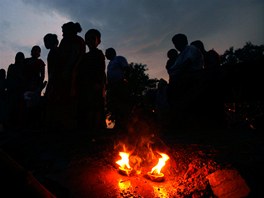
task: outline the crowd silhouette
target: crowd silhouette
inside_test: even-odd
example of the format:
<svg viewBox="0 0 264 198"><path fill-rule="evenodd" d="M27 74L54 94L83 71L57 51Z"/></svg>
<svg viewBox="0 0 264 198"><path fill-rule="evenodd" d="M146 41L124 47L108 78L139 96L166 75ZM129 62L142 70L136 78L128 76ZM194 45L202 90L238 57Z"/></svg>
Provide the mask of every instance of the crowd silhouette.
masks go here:
<svg viewBox="0 0 264 198"><path fill-rule="evenodd" d="M26 59L23 52L18 52L15 57L15 62L9 65L7 72L3 69L0 70L0 97L1 103L0 118L1 130L34 129L44 128L50 130L71 130L88 131L92 134L105 130L107 126L105 121L107 114L116 124L115 129L126 130L129 122L129 115L133 109L128 88L128 77L131 69L126 58L116 54L116 50L111 47L107 48L104 53L98 47L101 42L101 33L96 29L89 29L83 38L77 34L83 30L79 23L69 22L62 25L62 38L60 42L56 34L48 33L43 38L44 45L49 51L47 57L47 67L40 57L41 49L38 45L32 47L31 56ZM199 40L189 43L186 34L175 34L172 38L172 43L176 47L167 51L168 60L165 65L169 78L169 83L161 78L155 95L155 105L157 117L161 125L165 123L171 127L201 126L224 127L224 106L222 84L223 74L220 70L220 55L214 50L205 51L203 42ZM47 70L48 80L44 82L45 76L45 70ZM40 94L46 86L44 97ZM107 67L105 59L109 60ZM86 53L86 44L89 50Z"/></svg>

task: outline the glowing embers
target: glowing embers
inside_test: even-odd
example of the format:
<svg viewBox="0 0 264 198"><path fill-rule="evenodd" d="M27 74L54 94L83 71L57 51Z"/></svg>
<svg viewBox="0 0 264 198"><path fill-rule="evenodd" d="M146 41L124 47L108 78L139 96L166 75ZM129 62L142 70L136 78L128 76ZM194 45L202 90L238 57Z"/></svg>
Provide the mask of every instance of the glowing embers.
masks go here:
<svg viewBox="0 0 264 198"><path fill-rule="evenodd" d="M128 190L131 186L131 181L129 180L119 180L118 185L119 189L123 191L124 191Z"/></svg>
<svg viewBox="0 0 264 198"><path fill-rule="evenodd" d="M124 152L119 152L119 154L121 158L120 160L116 161L116 162L119 166L119 173L125 175L129 176L131 174L132 170L132 169L129 164L129 155L131 154Z"/></svg>
<svg viewBox="0 0 264 198"><path fill-rule="evenodd" d="M142 159L147 159L145 158L141 158L137 155L134 155L130 156L131 152L126 152L125 146L123 152L119 152L119 156L122 158L115 163L119 165L118 170L118 172L123 175L128 176L137 175L141 174L142 167L147 173L148 174L144 174L144 178L146 175L146 178L150 179L151 181L160 182L164 180L164 173L161 172L162 168L166 165L166 162L169 158L168 154L157 152L159 155L158 163L152 168L150 172L147 172L146 169L150 170L151 169L146 167L150 166L145 162L142 163L146 166L145 168L141 166ZM151 149L151 152L152 156L154 155ZM149 155L144 155L147 156ZM146 160L149 161L151 160Z"/></svg>
<svg viewBox="0 0 264 198"><path fill-rule="evenodd" d="M163 153L158 153L161 155L161 159L160 157L157 165L153 167L151 171L147 173L148 177L153 181L155 181L159 182L164 180L164 175L165 174L161 173L161 169L165 166L166 162L169 158L169 156Z"/></svg>

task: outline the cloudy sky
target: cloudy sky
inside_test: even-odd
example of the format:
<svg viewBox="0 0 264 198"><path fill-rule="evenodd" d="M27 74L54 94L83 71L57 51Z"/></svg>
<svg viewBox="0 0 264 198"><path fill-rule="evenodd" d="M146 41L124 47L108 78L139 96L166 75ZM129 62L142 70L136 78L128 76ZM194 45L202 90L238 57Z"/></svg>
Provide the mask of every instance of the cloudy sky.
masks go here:
<svg viewBox="0 0 264 198"><path fill-rule="evenodd" d="M119 55L123 55L131 62L146 64L148 68L147 72L151 78L163 78L167 80L168 76L165 69L165 64L167 60L166 54L169 49L174 48L171 40L172 36L177 33L182 33L186 34L190 42L198 39L203 41L207 50L214 48L220 54L232 46L236 49L244 46L246 42L251 42L256 45L264 44L264 0L259 0L145 0L41 0L0 0L0 68L7 69L9 64L13 63L15 55L18 51L24 52L25 56L29 58L32 45L40 45L42 49L42 53L41 58L46 62L47 52L43 44L43 38L46 33L56 33L61 40L61 26L65 23L71 21L80 23L83 29L80 34L82 37L89 28L96 28L102 33L102 42L98 47L104 51L109 47L114 47Z"/></svg>

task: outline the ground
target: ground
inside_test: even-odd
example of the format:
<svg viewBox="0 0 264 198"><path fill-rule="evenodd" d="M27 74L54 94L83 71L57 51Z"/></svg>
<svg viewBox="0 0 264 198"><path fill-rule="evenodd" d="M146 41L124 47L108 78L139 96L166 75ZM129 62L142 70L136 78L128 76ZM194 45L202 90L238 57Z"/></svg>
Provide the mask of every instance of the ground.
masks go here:
<svg viewBox="0 0 264 198"><path fill-rule="evenodd" d="M207 177L219 170L236 170L245 181L250 190L249 197L263 197L261 190L263 183L261 176L263 171L264 159L263 155L264 147L261 132L257 132L253 130L220 130L204 131L200 130L194 131L172 131L162 134L155 134L150 137L153 152L158 149L167 153L170 158L163 171L166 179L162 182L155 182L150 180L146 175L151 167L149 163L144 163L145 157L138 154L144 149L138 148L133 151L143 160L140 169L142 173L125 176L118 172L118 167L115 161L119 159L118 153L121 147L116 146L122 140L125 135L116 132L112 130L107 130L91 137L88 133L79 133L75 131L60 131L32 130L24 131L8 131L1 134L1 142L0 148L28 171L48 190L57 197L71 197L75 198L98 197L215 197L214 193ZM139 147L140 144L134 144Z"/></svg>

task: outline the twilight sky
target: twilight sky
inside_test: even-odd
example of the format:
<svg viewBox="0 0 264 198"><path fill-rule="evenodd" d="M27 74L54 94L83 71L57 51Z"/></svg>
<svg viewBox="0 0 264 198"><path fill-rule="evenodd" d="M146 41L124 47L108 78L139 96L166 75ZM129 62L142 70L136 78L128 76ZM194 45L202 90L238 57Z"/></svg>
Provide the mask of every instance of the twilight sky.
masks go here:
<svg viewBox="0 0 264 198"><path fill-rule="evenodd" d="M160 78L169 79L165 69L165 65L167 58L166 54L169 49L174 48L171 39L175 33L183 33L187 35L189 42L199 39L203 41L207 50L214 48L220 54L233 45L234 49L241 48L249 41L253 44L258 45L264 44L264 0L258 0L146 0L41 0L0 0L0 68L7 69L9 64L13 63L15 55L18 51L22 51L29 58L32 46L36 45L40 45L42 49L41 57L46 63L47 51L44 46L43 41L44 35L48 33L56 33L60 41L62 37L61 26L65 23L71 21L80 23L83 30L80 34L82 37L89 28L96 28L102 33L102 42L98 47L104 51L109 47L114 47L119 55L123 55L131 62L146 64L148 68L147 72L151 78Z"/></svg>

